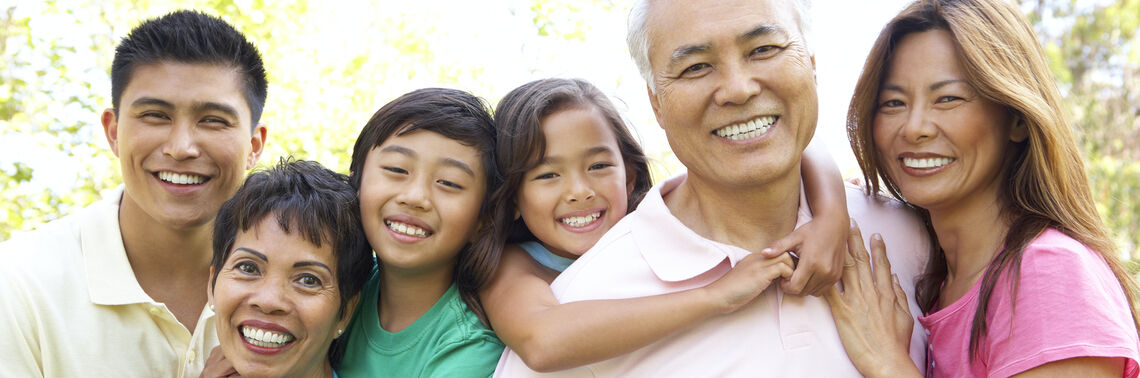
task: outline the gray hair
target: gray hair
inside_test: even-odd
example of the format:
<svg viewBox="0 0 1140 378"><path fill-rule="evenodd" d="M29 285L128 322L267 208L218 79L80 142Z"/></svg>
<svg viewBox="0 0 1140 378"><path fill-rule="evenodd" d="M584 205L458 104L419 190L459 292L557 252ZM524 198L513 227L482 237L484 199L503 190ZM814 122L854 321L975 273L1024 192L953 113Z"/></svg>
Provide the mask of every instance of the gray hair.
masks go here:
<svg viewBox="0 0 1140 378"><path fill-rule="evenodd" d="M656 90L652 77L652 70L649 60L649 40L647 22L649 7L651 0L635 0L629 14L627 29L627 45L632 58L643 78L647 83L652 91ZM805 45L810 53L812 51L808 42L808 38L811 32L811 0L789 0L793 4L802 37Z"/></svg>

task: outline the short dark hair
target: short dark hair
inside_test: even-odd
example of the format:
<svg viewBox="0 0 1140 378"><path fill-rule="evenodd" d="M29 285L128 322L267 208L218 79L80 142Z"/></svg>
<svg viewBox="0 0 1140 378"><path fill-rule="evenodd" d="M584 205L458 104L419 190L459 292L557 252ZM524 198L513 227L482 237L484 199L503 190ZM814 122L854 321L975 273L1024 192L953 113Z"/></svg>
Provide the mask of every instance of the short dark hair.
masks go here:
<svg viewBox="0 0 1140 378"><path fill-rule="evenodd" d="M390 137L404 135L420 130L431 131L464 145L474 148L480 155L487 186L486 193L491 193L499 186L501 179L494 158L495 143L494 124L485 100L463 91L443 88L426 88L413 91L396 98L379 109L364 126L354 145L350 167L350 181L352 188L359 191L362 181L365 160L371 150L380 146ZM468 244L459 252L454 277L459 293L470 309L486 323L486 318L477 294L482 285L488 281L498 263L498 259L490 259L485 254L477 253ZM480 209L480 218L489 213L489 204L485 196ZM480 222L480 234L485 232L488 222Z"/></svg>
<svg viewBox="0 0 1140 378"><path fill-rule="evenodd" d="M348 183L347 176L330 170L313 161L298 161L282 158L276 166L251 174L231 199L227 200L220 208L214 224L212 265L214 272L209 285L212 291L219 273L233 249L237 233L250 229L271 215L284 232L291 234L297 233L318 247L325 243L331 244L336 260L336 277L340 295L339 316L344 317L347 302L360 293L370 274L372 264L371 249L363 232L356 192Z"/></svg>
<svg viewBox="0 0 1140 378"><path fill-rule="evenodd" d="M251 115L251 127L256 127L262 113L267 95L267 79L261 56L256 47L241 33L222 19L193 10L179 10L158 18L148 20L133 29L116 48L111 70L112 86L112 105L117 116L122 93L131 79L135 68L141 65L160 63L166 61L185 63L205 63L236 68L242 77L243 96L249 106Z"/></svg>

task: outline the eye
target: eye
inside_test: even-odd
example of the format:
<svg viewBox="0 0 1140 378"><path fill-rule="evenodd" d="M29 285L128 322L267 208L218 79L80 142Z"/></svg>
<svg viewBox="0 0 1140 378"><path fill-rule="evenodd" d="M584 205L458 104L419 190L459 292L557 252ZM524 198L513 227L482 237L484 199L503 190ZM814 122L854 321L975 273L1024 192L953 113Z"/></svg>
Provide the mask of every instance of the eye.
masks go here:
<svg viewBox="0 0 1140 378"><path fill-rule="evenodd" d="M782 49L781 47L772 45L765 45L756 48L750 52L750 56L755 57L762 58L766 58L774 55Z"/></svg>
<svg viewBox="0 0 1140 378"><path fill-rule="evenodd" d="M405 175L409 172L401 168L393 166L385 166L387 167L382 167L383 170L397 174Z"/></svg>
<svg viewBox="0 0 1140 378"><path fill-rule="evenodd" d="M955 96L942 96L942 97L937 98L936 103L944 103L962 100L964 100L963 98Z"/></svg>
<svg viewBox="0 0 1140 378"><path fill-rule="evenodd" d="M548 173L543 173L538 175L533 179L535 180L545 180L552 179L557 177L559 176L555 173L551 172L546 172Z"/></svg>
<svg viewBox="0 0 1140 378"><path fill-rule="evenodd" d="M297 282L303 286L312 288L314 287L318 287L322 286L322 281L314 275L310 274L303 274L297 278Z"/></svg>
<svg viewBox="0 0 1140 378"><path fill-rule="evenodd" d="M441 185L452 188L461 190L465 188L464 187L453 182L446 180L437 180L436 182L440 184Z"/></svg>
<svg viewBox="0 0 1140 378"><path fill-rule="evenodd" d="M711 68L711 65L704 63L697 63L686 68L681 72L680 76L684 77L685 76L690 76L698 74L706 70Z"/></svg>
<svg viewBox="0 0 1140 378"><path fill-rule="evenodd" d="M217 127L226 127L230 125L229 121L216 117L206 117L201 120L200 123L204 123L210 126Z"/></svg>
<svg viewBox="0 0 1140 378"><path fill-rule="evenodd" d="M589 170L599 170L611 167L613 167L616 165L606 162L598 162L600 163L595 163L591 165L588 169Z"/></svg>
<svg viewBox="0 0 1140 378"><path fill-rule="evenodd" d="M888 100L884 102L880 105L880 108L890 108L901 107L905 105L902 101L895 99L891 99L893 100Z"/></svg>
<svg viewBox="0 0 1140 378"><path fill-rule="evenodd" d="M249 261L240 261L234 265L233 269L247 275L255 275L258 273L258 269L257 265Z"/></svg>
<svg viewBox="0 0 1140 378"><path fill-rule="evenodd" d="M157 112L150 111L139 114L139 118L146 120L151 120L155 121L162 120L168 120L169 118L165 114Z"/></svg>

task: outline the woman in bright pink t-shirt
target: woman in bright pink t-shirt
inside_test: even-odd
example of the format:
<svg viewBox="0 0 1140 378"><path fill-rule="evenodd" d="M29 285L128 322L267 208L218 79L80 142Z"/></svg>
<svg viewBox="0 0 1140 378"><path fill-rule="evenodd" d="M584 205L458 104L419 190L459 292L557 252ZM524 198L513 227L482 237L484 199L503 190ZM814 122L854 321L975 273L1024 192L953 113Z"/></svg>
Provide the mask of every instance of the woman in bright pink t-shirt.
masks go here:
<svg viewBox="0 0 1140 378"><path fill-rule="evenodd" d="M1117 259L1114 245L1096 211L1077 145L1042 49L1027 20L1015 5L999 0L919 0L907 7L883 29L866 63L849 110L849 136L871 191L885 189L921 211L936 244L926 272L916 285L918 303L927 315L919 318L929 333L928 376L1079 376L1137 377L1140 355L1135 308L1137 287ZM848 355L865 376L922 375L905 354L912 324L901 289L892 283L880 236L873 237L871 263L854 228L842 294L837 289L827 295Z"/></svg>

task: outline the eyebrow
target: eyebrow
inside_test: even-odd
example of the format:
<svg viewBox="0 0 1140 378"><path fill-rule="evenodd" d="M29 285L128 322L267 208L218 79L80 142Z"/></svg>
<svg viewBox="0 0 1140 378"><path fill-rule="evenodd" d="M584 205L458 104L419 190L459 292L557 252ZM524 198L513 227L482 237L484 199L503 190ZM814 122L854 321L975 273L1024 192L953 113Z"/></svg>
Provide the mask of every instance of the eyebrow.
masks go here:
<svg viewBox="0 0 1140 378"><path fill-rule="evenodd" d="M962 83L966 80L958 79L950 79L937 82L929 86L929 90L937 90L948 85L956 83ZM900 86L892 84L884 84L881 90L884 91L888 91L905 92Z"/></svg>
<svg viewBox="0 0 1140 378"><path fill-rule="evenodd" d="M788 34L783 28L773 25L758 25L747 32L743 33L736 38L738 43L743 43L763 36L776 35L787 36ZM705 43L701 44L683 45L674 50L670 59L671 64L675 63L689 56L702 53L712 49L712 43Z"/></svg>
<svg viewBox="0 0 1140 378"><path fill-rule="evenodd" d="M194 102L191 107L193 111L198 113L208 111L217 111L222 112L233 118L239 118L237 110L233 107L226 104L214 102ZM174 109L175 107L173 103L154 97L140 97L130 104L132 107L149 105L158 106L167 109Z"/></svg>
<svg viewBox="0 0 1140 378"><path fill-rule="evenodd" d="M332 270L326 265L322 263L313 261L301 261L303 262L298 262L292 265L295 268L313 266L321 267L328 271L332 274Z"/></svg>
<svg viewBox="0 0 1140 378"><path fill-rule="evenodd" d="M239 247L235 249L235 252L239 251L243 251L253 255L264 261L268 262L268 259L266 255L255 250L243 247Z"/></svg>
<svg viewBox="0 0 1140 378"><path fill-rule="evenodd" d="M586 157L611 152L611 148L604 146L597 146L590 148L581 154L580 156ZM555 156L555 157L548 156L544 156L538 163L538 165L549 164L554 164L562 162L564 158ZM620 155L620 151L618 154Z"/></svg>
<svg viewBox="0 0 1140 378"><path fill-rule="evenodd" d="M463 171L472 177L476 176L474 171L467 163L454 158L446 157L440 160L442 164L459 169ZM416 158L419 156L417 152L409 148L398 145L391 145L380 149L382 153L388 152L401 154L412 158Z"/></svg>

